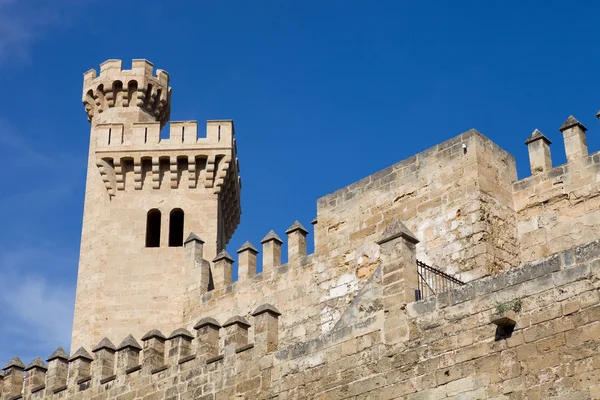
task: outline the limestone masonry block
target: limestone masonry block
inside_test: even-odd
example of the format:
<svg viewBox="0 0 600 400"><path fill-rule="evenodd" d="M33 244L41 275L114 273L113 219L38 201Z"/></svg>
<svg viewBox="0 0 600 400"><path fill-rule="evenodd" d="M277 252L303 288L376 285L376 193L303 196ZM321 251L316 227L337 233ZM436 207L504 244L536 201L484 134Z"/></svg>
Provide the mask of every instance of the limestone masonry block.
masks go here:
<svg viewBox="0 0 600 400"><path fill-rule="evenodd" d="M574 162L588 155L587 143L585 133L587 128L571 115L559 129L562 132L564 140L565 150L568 162Z"/></svg>
<svg viewBox="0 0 600 400"><path fill-rule="evenodd" d="M273 269L281 264L281 246L283 242L272 229L261 241L261 243L263 246L263 274L270 273Z"/></svg>
<svg viewBox="0 0 600 400"><path fill-rule="evenodd" d="M3 399L8 399L17 396L21 393L23 387L25 366L18 356L14 356L3 369L4 373L2 391Z"/></svg>
<svg viewBox="0 0 600 400"><path fill-rule="evenodd" d="M103 380L114 375L115 371L115 358L116 346L107 338L103 338L92 350L94 356L94 360L92 370L92 374L94 378L94 385L99 384Z"/></svg>
<svg viewBox="0 0 600 400"><path fill-rule="evenodd" d="M212 275L215 288L219 289L231 284L232 280L232 265L234 262L233 258L224 250L222 250L217 257L214 258L213 261L214 266L212 270Z"/></svg>
<svg viewBox="0 0 600 400"><path fill-rule="evenodd" d="M279 333L279 318L281 314L272 304L263 304L256 309L252 314L254 318L254 338L255 346L259 352L268 353L275 351L278 347Z"/></svg>
<svg viewBox="0 0 600 400"><path fill-rule="evenodd" d="M30 394L37 389L44 386L46 379L46 375L48 368L46 364L37 356L25 369L25 377L24 394Z"/></svg>
<svg viewBox="0 0 600 400"><path fill-rule="evenodd" d="M169 336L168 341L169 349L168 354L169 364L175 365L183 358L190 356L192 353L192 341L194 337L189 331L183 328L180 328L176 330Z"/></svg>
<svg viewBox="0 0 600 400"><path fill-rule="evenodd" d="M244 346L248 344L248 330L251 326L243 317L239 316L234 316L227 320L223 325L225 331L224 342L225 347L231 346L235 349Z"/></svg>
<svg viewBox="0 0 600 400"><path fill-rule="evenodd" d="M297 220L285 232L288 236L288 261L289 263L297 261L306 256L306 237L308 232Z"/></svg>
<svg viewBox="0 0 600 400"><path fill-rule="evenodd" d="M237 250L238 256L238 281L241 282L245 281L251 278L256 275L256 258L258 251L250 242L246 242Z"/></svg>
<svg viewBox="0 0 600 400"><path fill-rule="evenodd" d="M165 345L166 337L158 330L152 330L142 337L143 347L143 356L142 365L143 367L151 370L165 365Z"/></svg>
<svg viewBox="0 0 600 400"><path fill-rule="evenodd" d="M219 354L219 333L221 326L214 318L203 318L194 325L194 328L197 332L197 354L199 358L207 359L215 357Z"/></svg>
<svg viewBox="0 0 600 400"><path fill-rule="evenodd" d="M533 174L550 170L552 167L552 163L550 151L550 147L551 141L544 136L540 131L536 129L525 142L528 147L529 156L531 172Z"/></svg>
<svg viewBox="0 0 600 400"><path fill-rule="evenodd" d="M120 343L116 350L117 354L116 370L118 375L122 375L133 368L137 367L140 363L140 353L142 348L132 335L130 334Z"/></svg>
<svg viewBox="0 0 600 400"><path fill-rule="evenodd" d="M91 379L91 364L93 360L92 356L81 346L69 359L69 365L68 380L67 385L72 387L79 385L88 381Z"/></svg>
<svg viewBox="0 0 600 400"><path fill-rule="evenodd" d="M61 346L46 360L48 363L48 370L46 376L46 385L47 393L53 393L54 391L67 385L68 363L69 356Z"/></svg>

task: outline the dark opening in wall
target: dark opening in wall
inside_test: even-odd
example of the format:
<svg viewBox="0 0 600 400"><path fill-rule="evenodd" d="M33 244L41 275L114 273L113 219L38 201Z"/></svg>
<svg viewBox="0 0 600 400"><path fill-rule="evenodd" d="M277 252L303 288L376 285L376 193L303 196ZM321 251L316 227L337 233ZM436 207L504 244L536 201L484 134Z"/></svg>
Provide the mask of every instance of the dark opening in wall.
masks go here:
<svg viewBox="0 0 600 400"><path fill-rule="evenodd" d="M147 212L147 217L146 240L146 247L159 247L160 245L161 218L161 213L158 209L153 209Z"/></svg>
<svg viewBox="0 0 600 400"><path fill-rule="evenodd" d="M172 210L170 214L169 237L169 246L174 247L183 246L184 222L184 211L178 208Z"/></svg>

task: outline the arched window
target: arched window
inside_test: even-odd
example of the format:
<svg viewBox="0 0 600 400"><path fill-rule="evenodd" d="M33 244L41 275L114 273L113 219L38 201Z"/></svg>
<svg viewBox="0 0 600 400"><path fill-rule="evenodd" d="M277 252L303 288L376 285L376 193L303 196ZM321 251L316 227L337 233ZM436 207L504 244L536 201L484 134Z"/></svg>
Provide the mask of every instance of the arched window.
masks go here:
<svg viewBox="0 0 600 400"><path fill-rule="evenodd" d="M153 209L148 211L147 215L146 238L146 247L159 247L160 245L161 218L161 213L158 209Z"/></svg>
<svg viewBox="0 0 600 400"><path fill-rule="evenodd" d="M184 222L184 211L178 208L172 210L170 214L169 237L169 246L174 247L183 246Z"/></svg>

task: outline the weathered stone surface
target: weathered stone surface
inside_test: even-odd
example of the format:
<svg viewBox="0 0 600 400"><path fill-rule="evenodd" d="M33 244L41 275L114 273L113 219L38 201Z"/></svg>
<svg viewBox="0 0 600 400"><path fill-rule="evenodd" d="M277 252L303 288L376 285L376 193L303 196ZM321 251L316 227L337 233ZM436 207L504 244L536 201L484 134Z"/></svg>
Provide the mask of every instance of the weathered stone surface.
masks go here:
<svg viewBox="0 0 600 400"><path fill-rule="evenodd" d="M130 334L121 342L117 348L117 352L118 351L125 349L131 349L140 351L143 349L142 348L132 335Z"/></svg>
<svg viewBox="0 0 600 400"><path fill-rule="evenodd" d="M266 243L270 241L275 241L279 243L284 243L272 229L261 241L261 245L262 244Z"/></svg>
<svg viewBox="0 0 600 400"><path fill-rule="evenodd" d="M240 253L244 251L249 251L255 254L258 254L259 251L249 242L247 240L237 251L237 253Z"/></svg>
<svg viewBox="0 0 600 400"><path fill-rule="evenodd" d="M584 126L571 116L561 127L568 163L553 168L548 139L536 130L527 140L532 176L517 181L515 158L473 129L319 199L315 224L315 254L306 254L306 229L297 221L287 231L288 263L281 265L281 240L272 230L262 241L263 271L257 269L256 248L247 241L238 251L239 281L231 282L233 259L224 247L240 220L240 185L232 121L208 121L206 138L198 138L196 122L172 122L169 139L160 139L160 128L167 124L170 112L169 75L144 60L134 60L131 71L123 71L119 60L107 60L99 71L84 74L84 104L92 126L80 268L72 346L79 349L70 357L60 348L49 359L48 373L39 358L31 364L23 381L23 363L10 362L0 380L0 399L163 400L251 398L260 399L365 399L600 398L600 239L600 153L588 154ZM418 278L417 259L467 283L451 290L442 286L442 274ZM431 286L430 298L414 303L415 293ZM85 349L98 342L93 359ZM173 332L168 339L160 331Z"/></svg>
<svg viewBox="0 0 600 400"><path fill-rule="evenodd" d="M18 356L14 356L6 365L3 369L4 370L11 368L25 369L25 365Z"/></svg>
<svg viewBox="0 0 600 400"><path fill-rule="evenodd" d="M68 360L69 359L69 355L66 352L62 347L58 347L46 361L49 362L56 359Z"/></svg>
<svg viewBox="0 0 600 400"><path fill-rule="evenodd" d="M104 349L113 352L117 351L115 346L109 339L105 337L92 349L92 352L97 352Z"/></svg>
<svg viewBox="0 0 600 400"><path fill-rule="evenodd" d="M148 340L154 338L164 341L167 339L159 330L155 329L153 329L145 334L142 338L141 340L143 341Z"/></svg>
<svg viewBox="0 0 600 400"><path fill-rule="evenodd" d="M48 369L47 365L42 361L40 357L36 357L25 369L25 371L27 371L36 368L44 371Z"/></svg>
<svg viewBox="0 0 600 400"><path fill-rule="evenodd" d="M82 359L89 362L93 361L93 359L91 355L82 347L81 347L69 358L69 362L75 361L79 359Z"/></svg>
<svg viewBox="0 0 600 400"><path fill-rule="evenodd" d="M199 329L205 326L210 325L215 327L216 328L220 328L221 326L214 318L206 317L207 318L203 318L197 322L194 326L194 329Z"/></svg>

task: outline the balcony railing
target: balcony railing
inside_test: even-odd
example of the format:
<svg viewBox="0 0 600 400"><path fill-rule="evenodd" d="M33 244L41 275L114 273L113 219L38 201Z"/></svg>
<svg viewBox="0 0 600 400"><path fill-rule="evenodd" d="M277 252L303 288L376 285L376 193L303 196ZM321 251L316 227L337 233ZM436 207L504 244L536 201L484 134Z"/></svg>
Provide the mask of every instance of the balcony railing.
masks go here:
<svg viewBox="0 0 600 400"><path fill-rule="evenodd" d="M445 273L438 269L417 260L418 286L415 294L417 302L433 295L445 292L449 290L457 288L466 284L463 282Z"/></svg>

